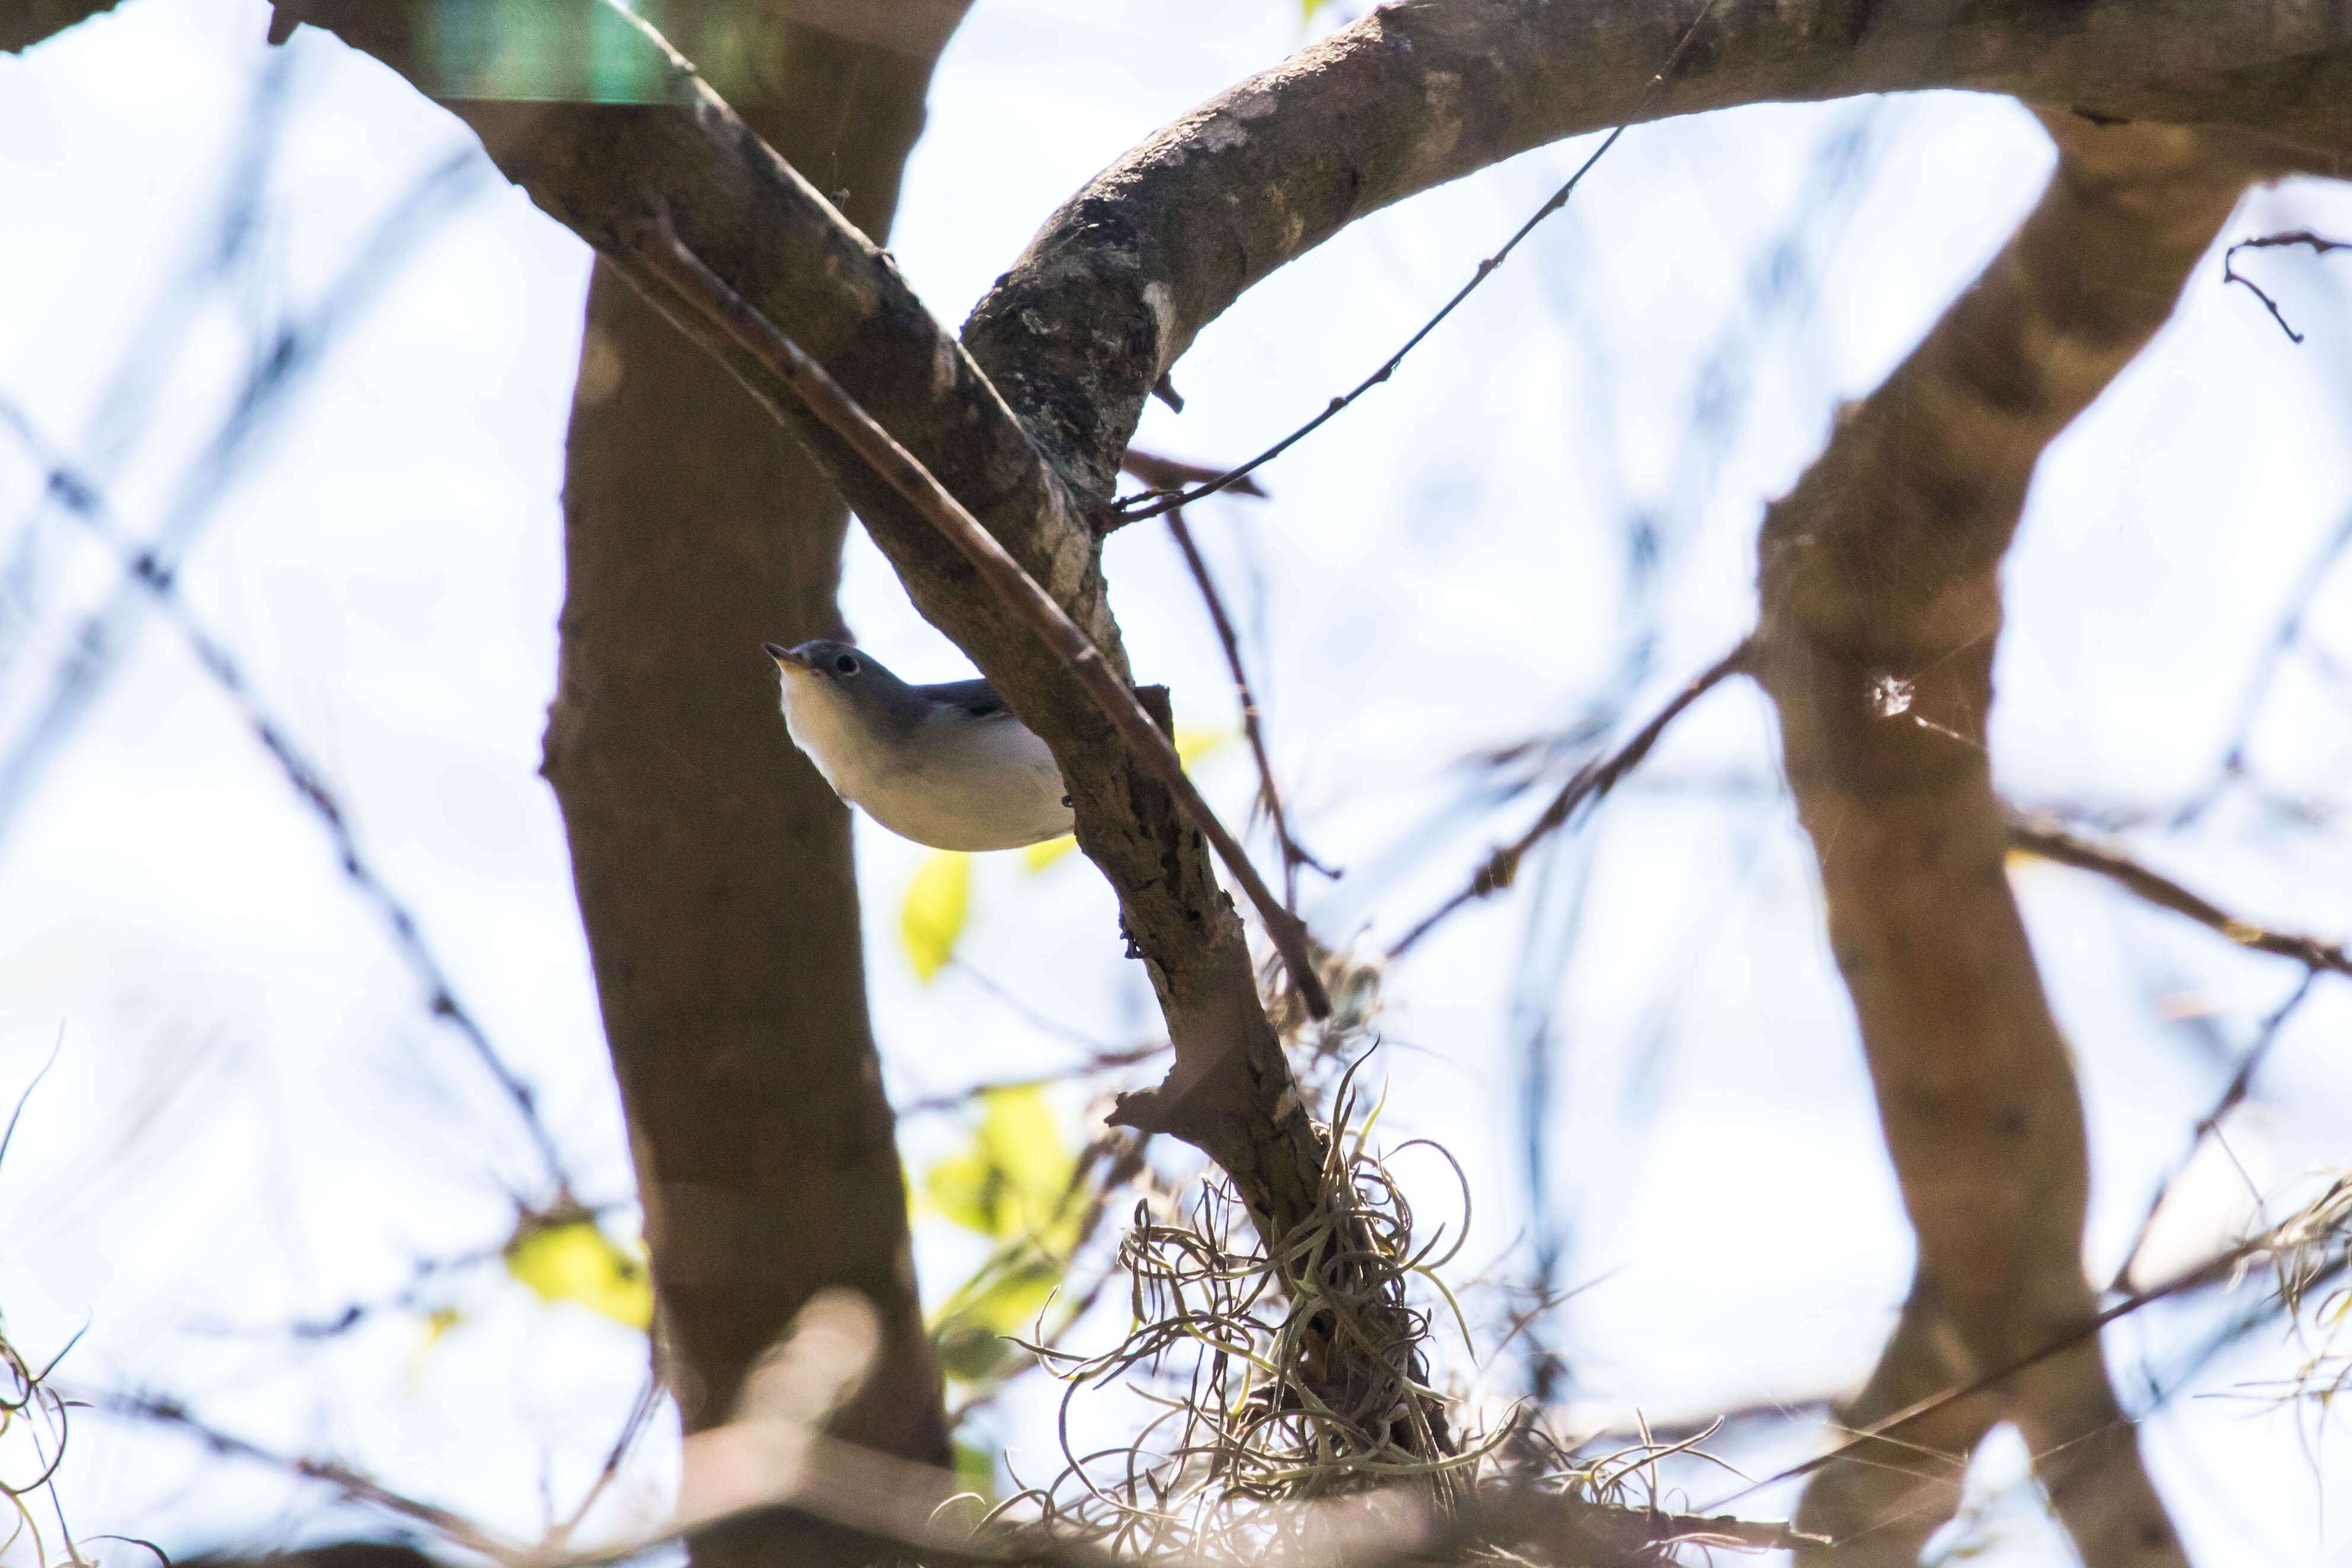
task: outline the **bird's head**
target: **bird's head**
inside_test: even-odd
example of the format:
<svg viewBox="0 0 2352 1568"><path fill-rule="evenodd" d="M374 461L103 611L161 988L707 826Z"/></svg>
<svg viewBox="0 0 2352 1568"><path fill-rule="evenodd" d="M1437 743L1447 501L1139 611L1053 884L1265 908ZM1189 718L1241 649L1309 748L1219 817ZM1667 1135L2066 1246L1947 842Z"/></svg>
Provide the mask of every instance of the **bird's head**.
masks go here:
<svg viewBox="0 0 2352 1568"><path fill-rule="evenodd" d="M897 684L887 670L847 643L819 638L790 648L772 642L761 645L774 661L787 685L804 680L848 688L864 684L888 685Z"/></svg>

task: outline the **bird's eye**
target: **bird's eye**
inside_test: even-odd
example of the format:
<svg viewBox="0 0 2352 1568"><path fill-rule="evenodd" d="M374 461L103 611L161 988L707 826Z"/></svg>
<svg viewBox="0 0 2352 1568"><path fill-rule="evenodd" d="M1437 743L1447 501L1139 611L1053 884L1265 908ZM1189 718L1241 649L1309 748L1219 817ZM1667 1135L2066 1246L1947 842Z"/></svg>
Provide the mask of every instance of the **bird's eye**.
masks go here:
<svg viewBox="0 0 2352 1568"><path fill-rule="evenodd" d="M857 674L859 668L859 662L854 656L845 653L837 657L834 663L835 668L841 674L845 676Z"/></svg>

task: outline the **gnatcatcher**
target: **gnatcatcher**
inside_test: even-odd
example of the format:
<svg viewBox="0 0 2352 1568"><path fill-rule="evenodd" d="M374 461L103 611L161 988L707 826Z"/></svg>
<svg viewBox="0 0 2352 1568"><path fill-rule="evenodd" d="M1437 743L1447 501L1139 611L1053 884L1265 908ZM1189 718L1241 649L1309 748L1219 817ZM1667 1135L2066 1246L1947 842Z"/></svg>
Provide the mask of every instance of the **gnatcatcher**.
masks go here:
<svg viewBox="0 0 2352 1568"><path fill-rule="evenodd" d="M943 850L979 851L1023 847L1069 833L1074 822L1071 802L1050 749L1014 716L985 679L910 687L867 655L845 643L816 639L792 648L763 643L782 674L782 707L789 734L838 795L904 837Z"/></svg>

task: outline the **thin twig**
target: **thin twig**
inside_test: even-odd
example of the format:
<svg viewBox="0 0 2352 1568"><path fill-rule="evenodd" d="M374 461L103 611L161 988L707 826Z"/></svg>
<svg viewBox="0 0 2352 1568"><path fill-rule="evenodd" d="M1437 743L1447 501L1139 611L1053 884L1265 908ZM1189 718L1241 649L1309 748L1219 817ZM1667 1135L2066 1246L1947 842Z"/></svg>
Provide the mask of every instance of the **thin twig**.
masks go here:
<svg viewBox="0 0 2352 1568"><path fill-rule="evenodd" d="M1850 1438L1819 1456L1755 1482L1717 1501L1710 1512L1769 1487L1811 1474L1899 1429L1960 1401L1975 1396L2047 1360L2095 1338L2110 1324L2153 1303L2231 1277L2245 1262L2294 1242L2290 1230L2303 1221L2300 1215L2248 1239L2158 1285L2131 1294L2034 1349L1972 1380L1924 1397L1855 1432ZM2339 1180L2328 1197L2336 1196L2347 1184Z"/></svg>
<svg viewBox="0 0 2352 1568"><path fill-rule="evenodd" d="M2167 878L2147 868L2122 853L2080 838L2049 822L2012 812L2009 819L2009 837L2014 848L2062 864L2104 875L2146 900L2199 922L2240 946L2296 960L2314 971L2326 970L2352 977L2352 956L2340 945L2303 935L2277 931L2240 920Z"/></svg>
<svg viewBox="0 0 2352 1568"><path fill-rule="evenodd" d="M1170 1045L1162 1043L1100 1053L1068 1068L1055 1073L981 1083L956 1091L913 1101L898 1108L895 1113L901 1118L942 1112L964 1108L976 1099L989 1095L1045 1087L1139 1064L1170 1050Z"/></svg>
<svg viewBox="0 0 2352 1568"><path fill-rule="evenodd" d="M1158 492L1174 492L1189 485L1207 482L1225 475L1227 470L1187 463L1167 458L1129 446L1121 457L1121 469L1137 477ZM1253 479L1245 477L1231 479L1224 488L1236 495L1264 500L1268 493Z"/></svg>
<svg viewBox="0 0 2352 1568"><path fill-rule="evenodd" d="M1206 837L1253 904L1313 1017L1328 1018L1331 1005L1313 965L1306 926L1274 897L1244 851L1192 785L1174 750L1126 684L1063 608L936 479L813 359L734 290L677 237L664 212L646 226L635 245L640 259L695 310L803 400L809 411L844 441L963 555L1000 600L1030 626L1093 697L1139 766L1171 792L1182 816Z"/></svg>
<svg viewBox="0 0 2352 1568"><path fill-rule="evenodd" d="M2289 654L2301 643L2305 658L2327 666L2323 648L2304 639L2304 626L2308 611L2352 542L2352 512L2347 512L2315 555L2277 620L2237 706L2220 763L2211 781L2174 812L2169 826L2177 830L2190 826L2209 809L2229 784L2247 773L2246 752L2256 723Z"/></svg>
<svg viewBox="0 0 2352 1568"><path fill-rule="evenodd" d="M514 1563L528 1556L523 1547L500 1540L460 1514L403 1494L349 1467L335 1462L282 1454L208 1425L175 1401L120 1393L74 1394L74 1401L116 1415L151 1421L188 1433L218 1456L241 1458L334 1487L348 1498L427 1526L450 1541L501 1563Z"/></svg>
<svg viewBox="0 0 2352 1568"><path fill-rule="evenodd" d="M1237 635L1202 556L1185 521L1181 508L1172 508L1166 513L1168 523L1200 590L1225 654L1242 709L1244 728L1259 772L1261 793L1278 842L1283 863L1285 907L1297 912L1297 869L1301 863L1309 865L1328 876L1335 875L1299 846L1290 832L1280 791L1277 786L1264 738L1258 708L1243 663Z"/></svg>
<svg viewBox="0 0 2352 1568"><path fill-rule="evenodd" d="M1245 480L1247 477L1346 409L1372 388L1388 381L1407 355L1476 289L1543 221L1566 205L1582 180L1622 137L1630 124L1643 116L1684 57L1714 8L1715 0L1707 0L1663 63L1646 83L1632 112L1608 133L1601 144L1493 256L1480 262L1470 279L1374 372L1344 395L1334 397L1324 410L1239 468L1172 493L1160 488L1114 502L1104 510L1108 527L1114 528L1162 514Z"/></svg>
<svg viewBox="0 0 2352 1568"><path fill-rule="evenodd" d="M565 1164L536 1104L535 1092L497 1049L481 1023L458 997L454 983L426 939L417 917L363 854L347 814L321 769L303 753L286 725L268 709L227 647L205 627L179 594L176 575L152 550L142 548L92 479L78 471L14 404L0 399L0 416L47 469L46 487L78 521L118 556L127 582L142 589L180 633L194 659L232 703L294 792L325 826L344 875L378 915L425 995L428 1011L460 1035L515 1107L555 1190L555 1204L569 1202L572 1189Z"/></svg>
<svg viewBox="0 0 2352 1568"><path fill-rule="evenodd" d="M1747 671L1753 639L1744 640L1690 682L1612 756L1580 767L1534 825L1511 844L1497 849L1466 886L1422 920L1387 952L1389 960L1398 959L1456 909L1509 886L1524 857L1538 842L1564 825L1580 805L1604 798L1622 778L1643 760L1672 722L1701 697L1729 676Z"/></svg>
<svg viewBox="0 0 2352 1568"><path fill-rule="evenodd" d="M559 1552L565 1549L592 1508L608 1488L659 1404L664 1386L658 1376L647 1375L598 1474L567 1520L550 1531L541 1550Z"/></svg>
<svg viewBox="0 0 2352 1568"><path fill-rule="evenodd" d="M329 1340L346 1334L382 1312L412 1310L425 1299L429 1286L446 1276L504 1259L512 1237L492 1246L443 1257L414 1259L408 1281L389 1296L374 1300L347 1301L341 1309L328 1314L261 1328L250 1328L234 1323L200 1320L187 1325L188 1331L215 1337L290 1339L299 1342Z"/></svg>
<svg viewBox="0 0 2352 1568"><path fill-rule="evenodd" d="M1627 126L1616 126L1570 177L1509 238L1495 255L1480 262L1470 279L1374 372L1343 395L1334 397L1322 411L1240 467L1172 493L1157 489L1115 501L1107 510L1107 520L1111 528L1175 511L1178 508L1238 484L1345 410L1372 388L1388 381L1407 355L1479 287L1538 225L1566 205L1579 184L1622 137Z"/></svg>
<svg viewBox="0 0 2352 1568"><path fill-rule="evenodd" d="M175 573L228 491L239 468L248 462L306 376L316 372L345 323L357 318L398 272L396 263L424 242L479 188L489 163L476 148L451 156L417 183L376 225L369 238L318 304L264 339L231 406L193 464L184 471L156 527L141 542L140 550L167 579ZM40 775L94 704L134 637L148 602L140 584L127 579L110 591L101 605L80 619L35 715L0 757L0 836L11 830Z"/></svg>
<svg viewBox="0 0 2352 1568"><path fill-rule="evenodd" d="M2234 258L2241 250L2270 248L2299 245L2311 247L2316 256L2341 249L2352 249L2352 241L2328 239L2306 229L2271 235L2235 243L2225 251L2223 284L2236 283L2246 287L2263 304L2288 338L2298 345L2305 342L2305 335L2295 331L2287 321L2274 300L2251 279L2234 270Z"/></svg>
<svg viewBox="0 0 2352 1568"><path fill-rule="evenodd" d="M1034 1029L1077 1047L1097 1057L1110 1057L1140 1047L1100 1038L1058 1020L966 961L950 954L945 967L972 984ZM1166 1048L1163 1043L1150 1049Z"/></svg>
<svg viewBox="0 0 2352 1568"><path fill-rule="evenodd" d="M2247 1098L2254 1077L2286 1023L2308 998L2320 971L2310 967L2290 996L2263 1020L2254 1039L2214 1106L2196 1123L2189 1147L2161 1180L2108 1289L2116 1291L2128 1289L2132 1269L2174 1184L2208 1137L2216 1133L2221 1120Z"/></svg>

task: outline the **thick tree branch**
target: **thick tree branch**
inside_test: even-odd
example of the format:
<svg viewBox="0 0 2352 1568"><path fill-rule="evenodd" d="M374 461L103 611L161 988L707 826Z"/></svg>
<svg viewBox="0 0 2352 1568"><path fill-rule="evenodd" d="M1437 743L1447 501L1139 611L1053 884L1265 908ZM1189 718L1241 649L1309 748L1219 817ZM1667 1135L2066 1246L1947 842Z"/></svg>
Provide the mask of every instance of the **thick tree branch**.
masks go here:
<svg viewBox="0 0 2352 1568"><path fill-rule="evenodd" d="M550 709L542 768L562 806L605 1032L627 1119L659 1300L661 1369L689 1433L729 1419L747 1374L816 1292L846 1285L872 1303L884 1347L871 1377L828 1423L840 1436L908 1458L944 1463L949 1448L940 1386L913 1276L903 1176L870 1030L848 813L781 730L760 641L842 636L835 593L847 508L808 455L732 377L600 259L591 281L564 476L565 587L558 688ZM714 41L746 117L767 141L817 167L862 225L887 232L942 31L903 48L857 41L788 20L785 7L741 0L666 0L664 22ZM698 1565L839 1554L790 1521L763 1520L695 1543ZM949 5L929 18L951 26L961 7Z"/></svg>
<svg viewBox="0 0 2352 1568"><path fill-rule="evenodd" d="M1576 133L1742 104L1937 87L1975 89L2094 110L2106 118L2235 125L2298 142L2316 168L2352 159L2352 18L2284 0L2089 0L2080 5L1854 5L1846 0L1412 0L1385 6L1178 120L1107 170L1055 214L966 324L964 342L1067 475L1090 494L1106 494L1145 397L1204 327L1252 285L1366 214L1524 151ZM1703 14L1696 37L1654 90L1649 86Z"/></svg>
<svg viewBox="0 0 2352 1568"><path fill-rule="evenodd" d="M2079 1096L2003 868L2010 832L1983 749L2000 607L1999 570L2041 452L2154 334L2254 171L2198 133L2147 125L2104 129L2063 114L2046 118L2063 157L2041 203L2009 246L1887 382L1843 417L1830 447L1765 521L1759 547L1762 611L1754 668L1780 710L1788 778L1822 867L1832 949L1854 1002L1885 1132L1920 1247L1914 1293L1877 1373L1847 1415L1863 1425L2017 1358L2091 1320L2095 1302L2080 1260L2088 1172ZM1991 1421L2011 1415L2046 1462L2042 1475L2087 1563L2151 1565L2183 1562L2091 1340L1979 1397L1940 1403L1905 1434L1822 1473L1806 1498L1806 1526L1858 1544L1840 1560L1910 1563L1955 1491L1964 1457Z"/></svg>

